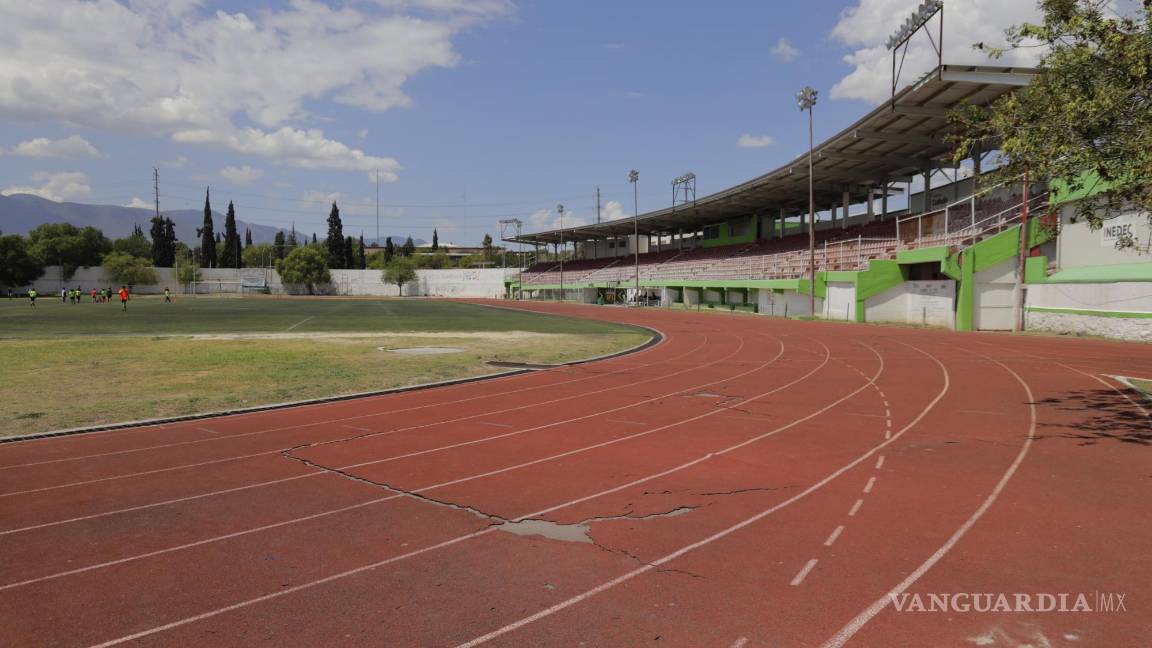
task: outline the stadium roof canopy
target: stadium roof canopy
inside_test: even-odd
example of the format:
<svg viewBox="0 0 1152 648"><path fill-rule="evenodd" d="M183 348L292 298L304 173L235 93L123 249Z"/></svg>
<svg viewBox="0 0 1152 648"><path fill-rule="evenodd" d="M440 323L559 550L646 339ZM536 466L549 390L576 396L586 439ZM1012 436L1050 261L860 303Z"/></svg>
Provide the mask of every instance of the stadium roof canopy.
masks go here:
<svg viewBox="0 0 1152 648"><path fill-rule="evenodd" d="M813 169L816 209L821 212L840 202L846 190L853 203L866 201L870 190L929 169L954 167L951 148L945 140L948 133L947 111L966 102L982 106L1030 82L1035 73L1034 69L1004 67L943 65L932 71L847 128L816 145ZM633 234L634 226L641 234L672 233L763 211L775 215L780 208L791 210L790 215L808 211L808 152L803 153L792 161L761 176L697 200L627 218L559 230L525 234L504 240L534 244L556 243L562 240L575 241Z"/></svg>

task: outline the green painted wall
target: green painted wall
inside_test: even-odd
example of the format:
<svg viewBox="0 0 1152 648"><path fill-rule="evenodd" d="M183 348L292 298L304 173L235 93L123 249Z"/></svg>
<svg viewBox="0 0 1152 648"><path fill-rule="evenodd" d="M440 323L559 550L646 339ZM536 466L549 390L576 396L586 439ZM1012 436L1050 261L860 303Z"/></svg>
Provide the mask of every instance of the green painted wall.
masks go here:
<svg viewBox="0 0 1152 648"><path fill-rule="evenodd" d="M719 237L712 239L705 239L701 240L701 246L706 248L745 243L753 243L755 240L756 228L755 217L751 216L743 218L735 218L730 220L743 220L746 222L747 234L742 236L733 236L730 231L730 221L723 222L705 227L710 227L715 226L719 228Z"/></svg>

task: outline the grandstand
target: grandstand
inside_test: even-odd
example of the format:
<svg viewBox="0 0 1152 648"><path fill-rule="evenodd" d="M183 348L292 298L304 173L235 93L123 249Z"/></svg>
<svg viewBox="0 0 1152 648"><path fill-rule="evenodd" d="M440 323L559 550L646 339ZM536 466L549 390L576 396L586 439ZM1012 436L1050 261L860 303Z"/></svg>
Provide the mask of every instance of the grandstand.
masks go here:
<svg viewBox="0 0 1152 648"><path fill-rule="evenodd" d="M814 290L825 315L835 313L864 322L870 292L916 281L963 281L962 251L999 235L1017 231L1024 208L1038 214L1047 208L1046 188L1038 183L1025 190L1021 183L981 188L982 161L994 143L974 152L964 165L953 162L947 113L964 102L983 106L1031 81L1034 70L1006 67L941 65L848 127L815 146L812 177L816 212L815 283L808 253L808 152L761 176L694 201L611 222L525 234L504 240L540 247L572 244L572 260L538 262L507 282L510 295L546 299L561 297L589 302L602 301L607 291L616 293L608 300L654 298L666 306L709 306L771 312L784 300L794 314L807 314L807 299L794 299ZM956 284L950 324L972 329L974 305L958 303L967 293ZM857 285L871 286L854 292L846 309L828 292L839 284ZM1029 230L1037 253L1048 240L1035 224ZM1009 319L984 317L985 327L1004 328ZM920 290L916 285L903 285L904 292ZM889 209L894 196L900 208ZM633 289L638 277L640 294Z"/></svg>

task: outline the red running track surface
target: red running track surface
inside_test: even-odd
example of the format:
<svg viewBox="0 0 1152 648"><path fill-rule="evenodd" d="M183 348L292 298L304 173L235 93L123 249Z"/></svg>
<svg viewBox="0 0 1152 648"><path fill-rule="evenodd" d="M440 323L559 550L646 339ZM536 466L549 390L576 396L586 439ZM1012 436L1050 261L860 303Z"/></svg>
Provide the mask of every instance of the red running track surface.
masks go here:
<svg viewBox="0 0 1152 648"><path fill-rule="evenodd" d="M651 326L665 334L661 343L634 354L581 365L428 390L228 417L0 445L0 626L5 646L319 646L580 646L891 646L1152 646L1152 568L1147 501L1152 441L1148 406L1111 376L1152 376L1152 348L1144 345L790 321L741 316L519 302L517 308ZM892 602L968 593L1023 595L1085 594L1093 611L902 611Z"/></svg>

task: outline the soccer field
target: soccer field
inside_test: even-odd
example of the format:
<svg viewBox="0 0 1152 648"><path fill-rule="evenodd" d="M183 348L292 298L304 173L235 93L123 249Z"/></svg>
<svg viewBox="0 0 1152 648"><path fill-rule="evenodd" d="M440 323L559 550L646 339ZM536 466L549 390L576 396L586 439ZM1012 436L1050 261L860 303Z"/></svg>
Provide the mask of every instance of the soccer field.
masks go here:
<svg viewBox="0 0 1152 648"><path fill-rule="evenodd" d="M126 314L118 304L68 304L42 299L33 310L25 299L6 302L0 309L0 349L4 379L0 383L0 436L28 434L67 428L200 413L368 391L500 372L488 362L561 363L614 352L644 343L651 335L634 327L450 302L422 300L260 299L181 299L172 305L151 297L132 301ZM453 348L456 352L440 355L402 355L388 350L428 346Z"/></svg>

